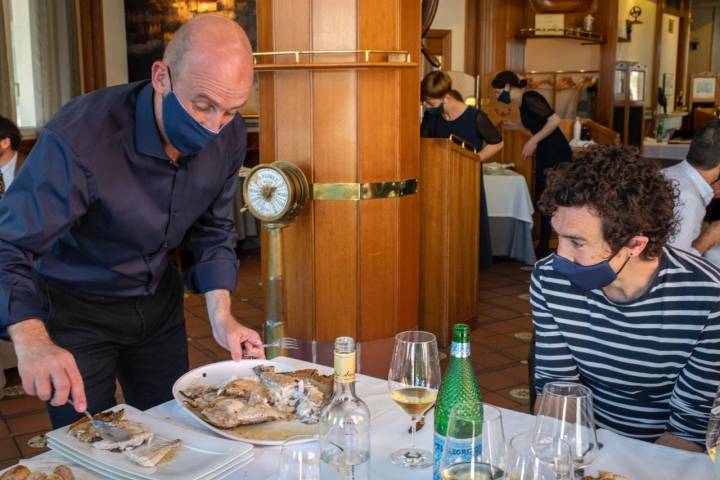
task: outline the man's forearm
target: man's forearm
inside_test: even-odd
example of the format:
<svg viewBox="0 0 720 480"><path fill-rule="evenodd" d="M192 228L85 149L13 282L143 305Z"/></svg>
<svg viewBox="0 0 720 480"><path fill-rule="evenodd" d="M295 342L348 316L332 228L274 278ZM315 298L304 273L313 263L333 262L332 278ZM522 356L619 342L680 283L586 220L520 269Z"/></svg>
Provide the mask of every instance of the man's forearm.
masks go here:
<svg viewBox="0 0 720 480"><path fill-rule="evenodd" d="M30 340L50 340L48 332L43 321L38 319L28 319L14 324L8 327L8 332L12 340L16 344L22 344Z"/></svg>
<svg viewBox="0 0 720 480"><path fill-rule="evenodd" d="M684 439L672 434L666 432L654 443L661 445L669 446L669 447L695 452L702 452L703 448L696 444L688 440Z"/></svg>
<svg viewBox="0 0 720 480"><path fill-rule="evenodd" d="M229 290L220 289L218 290L213 290L205 293L205 298L209 317L211 321L218 316L226 315L230 315L231 300Z"/></svg>
<svg viewBox="0 0 720 480"><path fill-rule="evenodd" d="M692 247L698 251L702 256L708 250L717 244L716 235L710 230L706 230L692 243Z"/></svg>

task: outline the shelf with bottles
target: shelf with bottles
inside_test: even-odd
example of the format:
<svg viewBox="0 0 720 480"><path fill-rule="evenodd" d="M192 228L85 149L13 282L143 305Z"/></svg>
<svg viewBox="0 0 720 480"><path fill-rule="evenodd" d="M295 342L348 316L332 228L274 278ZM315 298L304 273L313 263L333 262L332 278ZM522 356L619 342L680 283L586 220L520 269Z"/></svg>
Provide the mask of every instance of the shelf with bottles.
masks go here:
<svg viewBox="0 0 720 480"><path fill-rule="evenodd" d="M604 44L607 40L605 34L576 28L521 28L516 35L517 39L552 38L562 38L582 41L585 44Z"/></svg>

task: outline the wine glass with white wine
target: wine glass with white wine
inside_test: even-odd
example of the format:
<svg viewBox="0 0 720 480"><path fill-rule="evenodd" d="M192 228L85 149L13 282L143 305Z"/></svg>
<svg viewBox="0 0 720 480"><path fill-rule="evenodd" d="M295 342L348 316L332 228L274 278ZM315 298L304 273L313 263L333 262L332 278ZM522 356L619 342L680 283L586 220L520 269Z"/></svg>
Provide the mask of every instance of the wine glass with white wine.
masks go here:
<svg viewBox="0 0 720 480"><path fill-rule="evenodd" d="M720 390L719 390L710 413L709 418L706 436L706 445L708 454L713 463L714 477L716 480L720 480L720 459L718 459L718 454L720 450Z"/></svg>
<svg viewBox="0 0 720 480"><path fill-rule="evenodd" d="M388 377L388 386L391 397L411 418L411 446L392 453L391 458L393 462L407 468L416 469L431 467L433 463L432 452L415 448L415 427L417 419L423 415L434 405L441 381L441 375L438 348L435 335L421 331L408 331L396 334L392 361Z"/></svg>

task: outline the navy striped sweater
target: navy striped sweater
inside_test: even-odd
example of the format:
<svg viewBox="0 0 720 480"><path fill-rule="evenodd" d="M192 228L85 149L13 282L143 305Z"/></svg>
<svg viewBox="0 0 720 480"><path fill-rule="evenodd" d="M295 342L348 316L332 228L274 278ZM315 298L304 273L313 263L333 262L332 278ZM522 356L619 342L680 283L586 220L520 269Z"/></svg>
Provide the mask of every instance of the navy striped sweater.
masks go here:
<svg viewBox="0 0 720 480"><path fill-rule="evenodd" d="M720 270L702 258L667 246L661 258L659 272L649 289L639 298L624 304L610 301L600 289L584 292L576 291L563 276L554 270L552 255L536 263L531 282L531 301L536 338L536 388L539 394L546 382L557 380L581 381L593 391L596 425L623 435L654 442L664 431L703 445L710 410L720 379Z"/></svg>

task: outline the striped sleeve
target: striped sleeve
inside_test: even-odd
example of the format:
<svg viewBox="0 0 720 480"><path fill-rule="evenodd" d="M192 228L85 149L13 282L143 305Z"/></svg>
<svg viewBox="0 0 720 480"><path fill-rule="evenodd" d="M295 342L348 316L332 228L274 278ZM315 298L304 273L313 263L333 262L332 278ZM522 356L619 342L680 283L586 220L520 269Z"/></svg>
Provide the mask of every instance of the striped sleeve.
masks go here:
<svg viewBox="0 0 720 480"><path fill-rule="evenodd" d="M667 425L667 429L669 433L693 442L704 444L706 430L709 418L709 414L720 380L720 303L717 303L708 317L708 321L698 339L688 361L678 377L670 399L671 414Z"/></svg>
<svg viewBox="0 0 720 480"><path fill-rule="evenodd" d="M536 343L535 348L535 387L538 394L542 393L545 383L553 381L578 381L579 377L577 365L569 349L565 339L546 303L541 281L542 276L541 269L536 266L531 278L530 293L530 299Z"/></svg>

